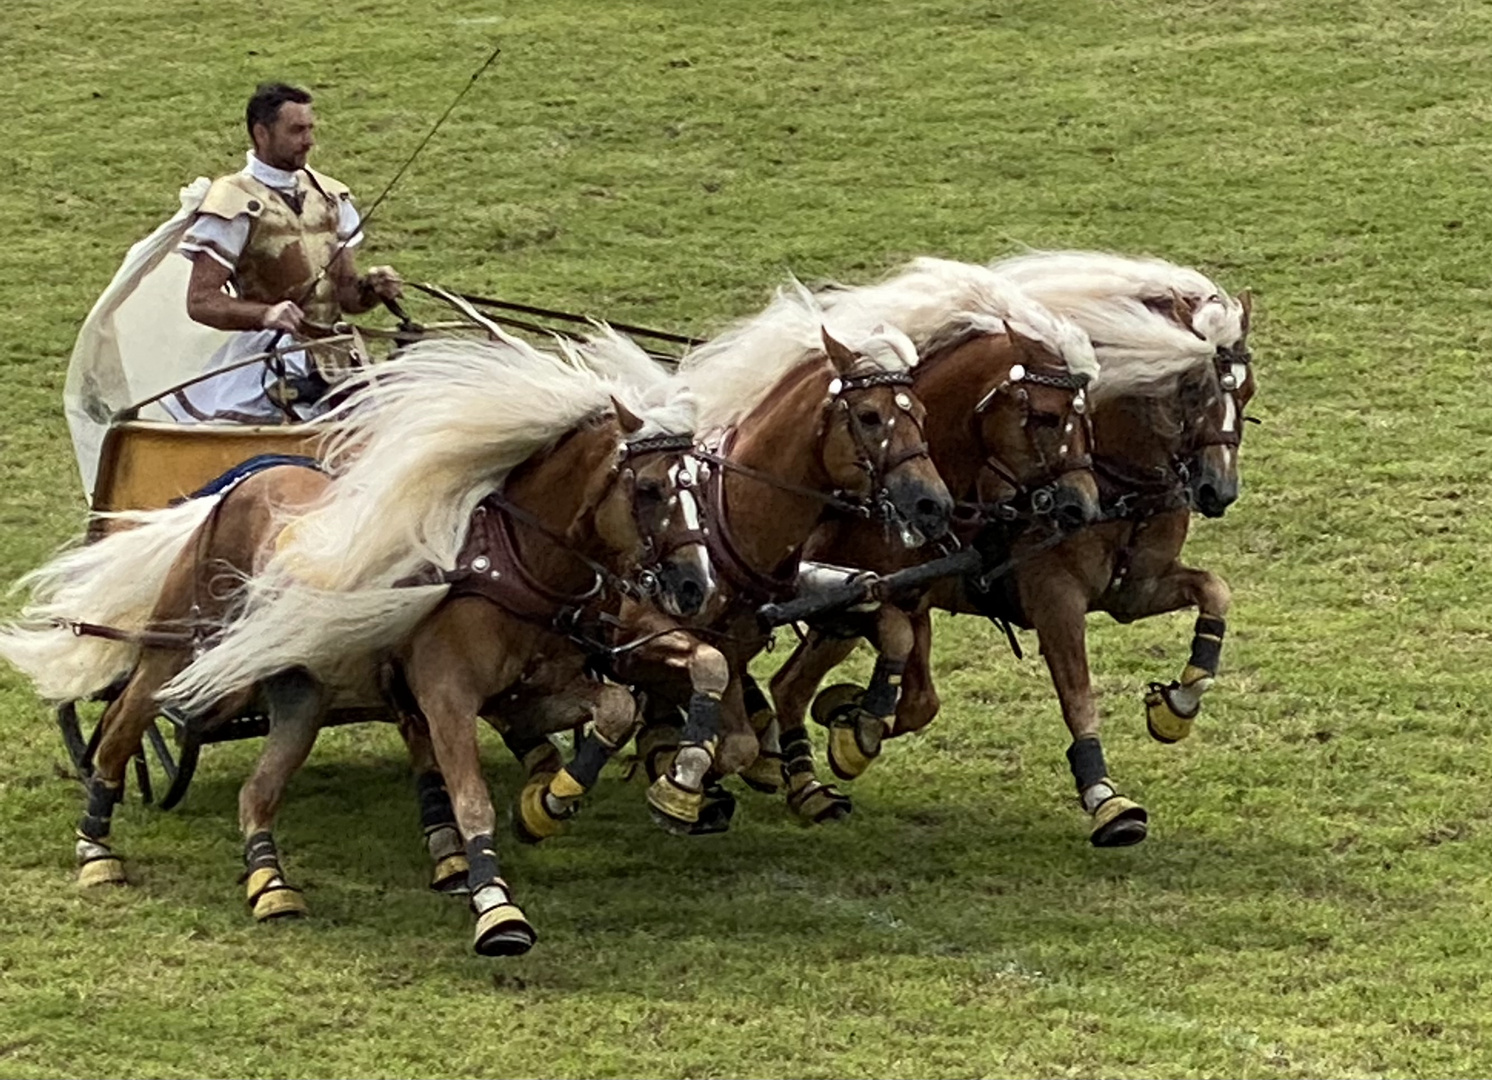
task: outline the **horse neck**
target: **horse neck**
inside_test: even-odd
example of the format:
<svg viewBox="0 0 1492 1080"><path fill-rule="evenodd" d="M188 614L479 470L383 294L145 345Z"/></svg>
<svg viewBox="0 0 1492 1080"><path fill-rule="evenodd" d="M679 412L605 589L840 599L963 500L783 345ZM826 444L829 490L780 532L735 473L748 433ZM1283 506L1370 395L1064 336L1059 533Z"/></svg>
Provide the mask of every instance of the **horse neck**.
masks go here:
<svg viewBox="0 0 1492 1080"><path fill-rule="evenodd" d="M613 420L586 423L563 437L553 448L516 469L503 487L507 499L539 520L551 533L566 537L568 547L602 563L610 561L594 526L594 501L601 472L609 470L616 457L617 431ZM585 588L593 573L546 534L515 520L514 535L523 565L534 577L560 592Z"/></svg>
<svg viewBox="0 0 1492 1080"><path fill-rule="evenodd" d="M930 355L915 368L914 391L927 410L925 430L931 457L954 499L972 498L986 456L973 410L989 384L988 372L994 369L1007 370L1019 357L1015 346L1004 336L985 335Z"/></svg>
<svg viewBox="0 0 1492 1080"><path fill-rule="evenodd" d="M821 430L820 414L827 396L828 367L823 362L810 362L787 374L760 405L738 424L730 456L734 462L788 484L827 492L832 484L818 453ZM731 534L740 555L754 568L770 573L802 546L823 514L824 504L727 468L722 481Z"/></svg>

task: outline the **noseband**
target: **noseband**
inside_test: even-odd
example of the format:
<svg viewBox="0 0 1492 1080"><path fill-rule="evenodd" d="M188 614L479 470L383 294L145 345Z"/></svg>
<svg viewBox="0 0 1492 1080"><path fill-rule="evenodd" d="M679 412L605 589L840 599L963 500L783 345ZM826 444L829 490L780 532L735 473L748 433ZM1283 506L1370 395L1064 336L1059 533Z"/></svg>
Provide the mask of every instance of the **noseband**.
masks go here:
<svg viewBox="0 0 1492 1080"><path fill-rule="evenodd" d="M644 519L637 501L635 460L639 458L660 453L678 454L681 458L679 465L671 473L674 489L669 504L682 512L684 499L691 500L695 506L695 521L703 520L698 508L699 500L692 490L695 482L692 469L686 468L687 460L694 457L694 434L686 433L657 435L625 443L622 448L618 465L620 478L628 485L628 499L635 528L640 539L639 556L634 579L629 582L636 592L626 594L645 599L655 598L661 590L660 578L663 562L678 550L691 544L707 544L702 527L698 524L664 540L655 534Z"/></svg>

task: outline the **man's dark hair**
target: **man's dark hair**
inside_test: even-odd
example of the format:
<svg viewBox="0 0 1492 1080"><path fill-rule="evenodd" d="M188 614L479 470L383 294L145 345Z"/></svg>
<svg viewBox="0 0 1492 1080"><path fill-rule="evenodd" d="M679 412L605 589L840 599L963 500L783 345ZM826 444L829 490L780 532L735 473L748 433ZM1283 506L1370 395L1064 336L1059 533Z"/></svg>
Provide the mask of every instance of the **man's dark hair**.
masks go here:
<svg viewBox="0 0 1492 1080"><path fill-rule="evenodd" d="M281 108L285 103L310 104L313 98L307 90L277 82L260 84L249 101L246 110L246 124L249 135L252 141L254 125L261 123L270 128L277 119Z"/></svg>

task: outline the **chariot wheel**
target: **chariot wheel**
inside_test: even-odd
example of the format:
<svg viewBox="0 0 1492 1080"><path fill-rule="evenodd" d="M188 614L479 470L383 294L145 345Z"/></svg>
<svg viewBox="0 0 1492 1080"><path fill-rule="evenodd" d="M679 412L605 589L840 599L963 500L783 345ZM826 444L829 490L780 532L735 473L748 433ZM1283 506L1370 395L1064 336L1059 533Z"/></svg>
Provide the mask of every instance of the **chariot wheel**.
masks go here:
<svg viewBox="0 0 1492 1080"><path fill-rule="evenodd" d="M184 797L194 774L203 740L201 734L182 718L168 714L150 722L144 733L141 747L134 756L134 773L142 801L149 804L155 801L155 789L150 764L151 757L167 783L159 804L162 809L172 809ZM96 724L88 737L84 737L75 702L67 702L57 707L57 721L68 756L79 777L86 780L93 773L93 760L101 730ZM163 720L169 731L163 735L161 728Z"/></svg>

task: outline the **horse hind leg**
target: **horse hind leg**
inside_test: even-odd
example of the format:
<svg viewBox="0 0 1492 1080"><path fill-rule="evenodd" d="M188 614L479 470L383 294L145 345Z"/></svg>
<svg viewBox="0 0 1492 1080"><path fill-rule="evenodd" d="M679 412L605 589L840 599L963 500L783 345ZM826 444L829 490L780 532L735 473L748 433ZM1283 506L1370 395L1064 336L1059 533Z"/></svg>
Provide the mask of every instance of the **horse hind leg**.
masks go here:
<svg viewBox="0 0 1492 1080"><path fill-rule="evenodd" d="M779 725L786 798L790 811L805 825L841 820L850 814L852 807L849 798L832 785L821 782L818 778L805 720L815 690L825 675L853 652L856 642L855 637L832 637L814 629L772 680L771 689Z"/></svg>
<svg viewBox="0 0 1492 1080"><path fill-rule="evenodd" d="M757 756L739 775L748 786L764 794L777 794L785 784L784 763L781 747L780 726L772 705L756 680L749 672L742 672L741 679L743 702L748 720L758 739L759 746Z"/></svg>
<svg viewBox="0 0 1492 1080"><path fill-rule="evenodd" d="M255 769L240 790L239 813L244 844L246 898L256 921L301 917L309 913L301 890L287 883L273 835L274 823L289 781L306 760L314 746L326 710L327 695L320 683L303 670L295 669L272 676L261 688L262 702L270 719L270 728Z"/></svg>

